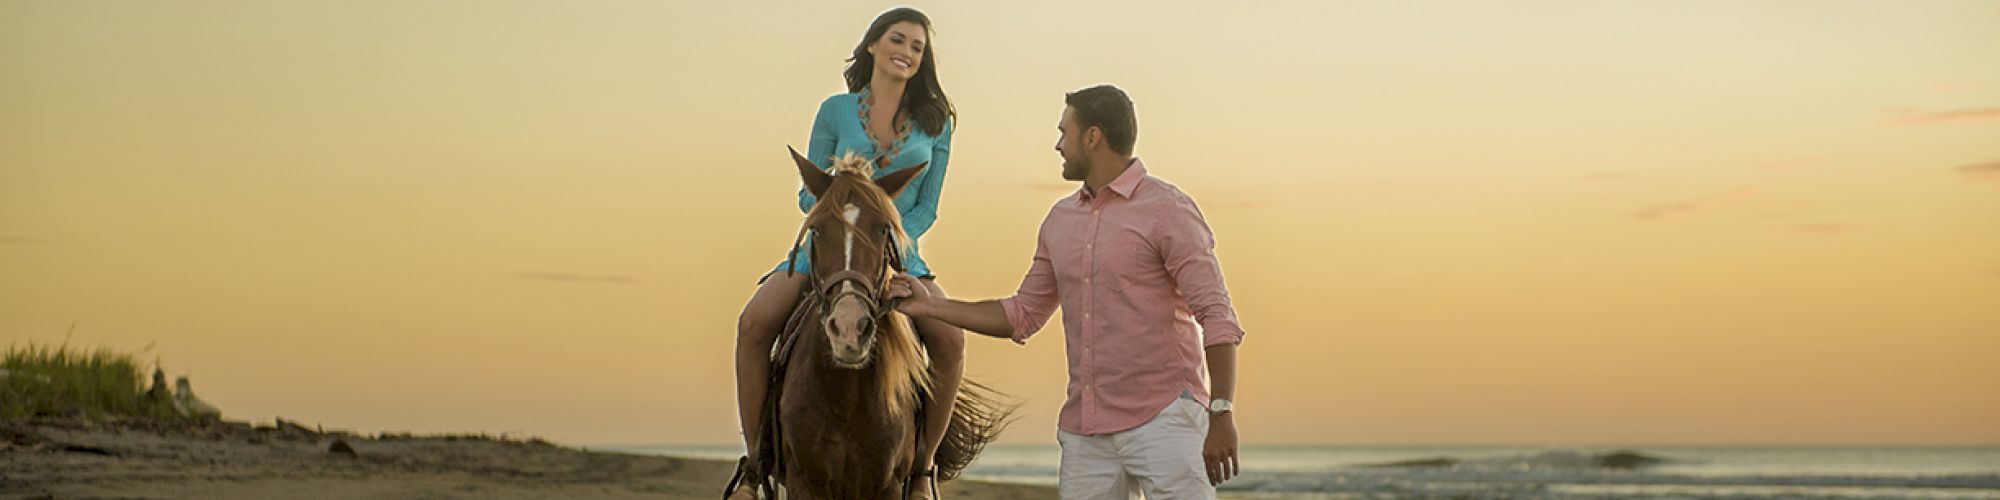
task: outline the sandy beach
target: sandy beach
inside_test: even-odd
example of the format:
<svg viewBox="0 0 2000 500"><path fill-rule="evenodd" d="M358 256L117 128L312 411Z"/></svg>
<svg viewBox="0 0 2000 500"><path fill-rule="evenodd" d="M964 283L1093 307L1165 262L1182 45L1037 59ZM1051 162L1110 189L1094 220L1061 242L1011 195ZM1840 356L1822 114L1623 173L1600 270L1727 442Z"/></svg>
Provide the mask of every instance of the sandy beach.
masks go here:
<svg viewBox="0 0 2000 500"><path fill-rule="evenodd" d="M189 424L113 418L39 418L0 421L0 499L547 499L715 499L733 464L717 461L590 451L540 441L476 436L365 436L282 424L258 426L235 422ZM959 480L943 486L946 498L965 499L1055 498L1052 488ZM353 453L331 452L337 442L347 444Z"/></svg>

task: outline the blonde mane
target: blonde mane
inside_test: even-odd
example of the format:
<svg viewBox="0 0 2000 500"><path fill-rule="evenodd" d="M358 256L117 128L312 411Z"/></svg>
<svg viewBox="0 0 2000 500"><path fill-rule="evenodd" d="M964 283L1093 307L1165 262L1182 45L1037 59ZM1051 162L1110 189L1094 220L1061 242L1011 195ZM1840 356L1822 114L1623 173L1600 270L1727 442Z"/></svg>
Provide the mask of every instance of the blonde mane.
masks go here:
<svg viewBox="0 0 2000 500"><path fill-rule="evenodd" d="M899 250L906 252L910 245L892 198L873 182L874 166L868 159L851 153L834 159L829 170L833 177L832 182L808 213L796 241L800 241L808 229L823 223L849 224L840 212L849 203L883 217L890 227ZM898 312L891 311L877 334L878 351L874 362L878 363L880 390L888 396L888 409L893 415L914 407L920 391L929 392L931 383L927 360L919 350L919 343L907 318ZM854 235L867 244L879 248L884 246L879 236L858 230ZM885 286L892 269L885 269L882 275L876 277L878 286Z"/></svg>
<svg viewBox="0 0 2000 500"><path fill-rule="evenodd" d="M832 176L832 182L809 211L800 231L801 238L806 230L823 222L832 221L845 225L846 221L840 212L845 205L852 204L881 215L888 223L901 250L908 250L909 239L903 228L898 211L890 197L872 182L874 170L871 162L865 158L850 153L842 157L835 158L829 172ZM856 234L870 239L864 240L871 245L879 244L874 235L863 232Z"/></svg>

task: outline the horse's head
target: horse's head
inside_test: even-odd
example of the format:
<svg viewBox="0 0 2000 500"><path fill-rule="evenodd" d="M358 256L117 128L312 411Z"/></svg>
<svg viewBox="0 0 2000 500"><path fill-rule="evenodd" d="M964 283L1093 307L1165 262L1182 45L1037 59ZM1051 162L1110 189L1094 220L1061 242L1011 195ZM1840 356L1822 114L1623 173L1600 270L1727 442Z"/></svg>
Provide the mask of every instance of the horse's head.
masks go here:
<svg viewBox="0 0 2000 500"><path fill-rule="evenodd" d="M821 298L821 329L828 338L834 363L846 369L866 366L874 355L877 332L888 325L890 308L881 302L881 292L890 272L900 269L902 250L907 240L892 198L924 168L922 164L872 179L872 161L850 155L836 160L828 173L793 150L792 155L806 188L819 199L808 214L799 236L812 235L806 251L811 252L810 291Z"/></svg>

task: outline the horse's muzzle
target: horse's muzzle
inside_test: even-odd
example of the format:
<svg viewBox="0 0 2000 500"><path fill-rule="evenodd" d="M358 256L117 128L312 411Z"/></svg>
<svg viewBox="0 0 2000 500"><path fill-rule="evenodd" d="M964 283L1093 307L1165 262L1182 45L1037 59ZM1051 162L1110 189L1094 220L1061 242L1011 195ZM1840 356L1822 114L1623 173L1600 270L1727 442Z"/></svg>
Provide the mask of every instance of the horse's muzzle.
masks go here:
<svg viewBox="0 0 2000 500"><path fill-rule="evenodd" d="M863 320L846 331L855 333L844 333L837 329L830 330L829 335L831 357L837 367L848 369L856 369L863 368L871 361L875 339L875 334L870 321Z"/></svg>
<svg viewBox="0 0 2000 500"><path fill-rule="evenodd" d="M832 359L837 367L845 369L859 369L867 366L871 359L871 351L865 343L858 343L850 346L837 346L832 349Z"/></svg>

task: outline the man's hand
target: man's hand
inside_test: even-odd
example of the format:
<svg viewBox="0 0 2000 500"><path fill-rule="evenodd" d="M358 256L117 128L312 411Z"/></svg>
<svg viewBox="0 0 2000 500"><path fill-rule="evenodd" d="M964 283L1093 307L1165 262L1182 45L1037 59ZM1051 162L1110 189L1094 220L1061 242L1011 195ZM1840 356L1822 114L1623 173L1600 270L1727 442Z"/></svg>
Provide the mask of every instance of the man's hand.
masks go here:
<svg viewBox="0 0 2000 500"><path fill-rule="evenodd" d="M884 286L882 292L883 300L894 301L894 309L913 318L935 319L983 335L1010 340L1013 330L1004 308L999 301L992 300L970 303L951 299L943 295L942 290L931 290L931 285L907 274L893 274Z"/></svg>
<svg viewBox="0 0 2000 500"><path fill-rule="evenodd" d="M1233 423L1233 413L1211 414L1210 426L1202 451L1203 460L1212 486L1216 486L1240 474L1238 454L1238 438L1236 429Z"/></svg>
<svg viewBox="0 0 2000 500"><path fill-rule="evenodd" d="M903 272L892 275L884 290L885 299L903 299L894 306L896 310L912 317L929 317L932 311L934 299L931 295L929 289L916 278Z"/></svg>

